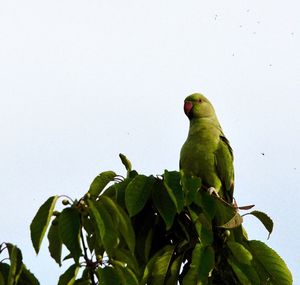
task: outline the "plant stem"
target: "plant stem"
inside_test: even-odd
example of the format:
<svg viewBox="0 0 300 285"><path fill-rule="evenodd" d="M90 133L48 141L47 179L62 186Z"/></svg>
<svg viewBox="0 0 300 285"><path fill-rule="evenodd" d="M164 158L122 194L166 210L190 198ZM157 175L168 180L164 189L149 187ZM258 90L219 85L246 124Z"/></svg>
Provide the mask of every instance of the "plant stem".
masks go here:
<svg viewBox="0 0 300 285"><path fill-rule="evenodd" d="M87 247L85 241L85 239L83 234L83 230L81 227L80 236L81 234L81 238L84 254L84 258L86 262L86 266L89 268L90 276L92 284L92 285L96 285L97 284L94 278L94 268L93 263L91 259L89 259L87 251Z"/></svg>

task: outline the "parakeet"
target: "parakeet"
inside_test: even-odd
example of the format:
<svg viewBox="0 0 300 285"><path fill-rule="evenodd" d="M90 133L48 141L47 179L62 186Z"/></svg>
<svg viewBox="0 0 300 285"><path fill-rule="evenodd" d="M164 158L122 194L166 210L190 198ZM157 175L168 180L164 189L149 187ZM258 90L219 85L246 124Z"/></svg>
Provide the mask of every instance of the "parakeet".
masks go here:
<svg viewBox="0 0 300 285"><path fill-rule="evenodd" d="M183 145L180 154L180 168L185 175L201 177L203 186L209 191L217 192L219 196L229 203L233 203L234 177L233 153L229 143L222 130L212 105L206 97L199 93L195 93L187 97L184 102L184 111L190 121L190 125L187 139Z"/></svg>

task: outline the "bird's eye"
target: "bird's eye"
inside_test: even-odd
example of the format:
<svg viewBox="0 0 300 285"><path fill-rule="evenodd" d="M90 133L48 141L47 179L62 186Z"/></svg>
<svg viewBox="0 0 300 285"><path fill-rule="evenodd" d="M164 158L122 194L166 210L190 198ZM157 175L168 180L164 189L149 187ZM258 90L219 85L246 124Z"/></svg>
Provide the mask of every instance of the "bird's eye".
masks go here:
<svg viewBox="0 0 300 285"><path fill-rule="evenodd" d="M199 99L198 102L201 103L204 101L201 99Z"/></svg>

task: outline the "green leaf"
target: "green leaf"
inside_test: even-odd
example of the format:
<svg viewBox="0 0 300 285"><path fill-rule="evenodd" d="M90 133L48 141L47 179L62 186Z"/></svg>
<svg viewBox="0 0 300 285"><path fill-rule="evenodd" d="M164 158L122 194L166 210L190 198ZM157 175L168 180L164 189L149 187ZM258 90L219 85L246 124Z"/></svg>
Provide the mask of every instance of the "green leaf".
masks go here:
<svg viewBox="0 0 300 285"><path fill-rule="evenodd" d="M93 181L90 186L90 188L88 192L93 196L96 197L99 195L109 182L113 181L116 175L116 173L112 171L107 171L100 173Z"/></svg>
<svg viewBox="0 0 300 285"><path fill-rule="evenodd" d="M250 252L241 244L237 242L232 241L228 241L227 244L230 250L233 255L237 260L240 263L251 265L252 260L253 258Z"/></svg>
<svg viewBox="0 0 300 285"><path fill-rule="evenodd" d="M103 196L104 195L109 197L113 199L116 199L116 189L115 185L117 184L112 184L112 185L106 188L104 192L102 192L101 196Z"/></svg>
<svg viewBox="0 0 300 285"><path fill-rule="evenodd" d="M104 254L105 250L105 249L102 243L101 236L98 235L97 231L98 231L96 227L95 228L95 232L91 235L86 237L87 239L87 243L88 247L91 251L95 251L95 254L98 255L102 256ZM95 222L96 221L93 221L93 225ZM91 220L93 220L92 218Z"/></svg>
<svg viewBox="0 0 300 285"><path fill-rule="evenodd" d="M117 232L115 228L116 226L113 222L112 218L106 209L104 205L100 203L102 201L97 202L91 201L93 200L88 200L89 209L92 219L93 224L96 230L96 236L100 242L104 246L106 251L110 253L117 245L119 241L118 239ZM109 199L108 197L105 198Z"/></svg>
<svg viewBox="0 0 300 285"><path fill-rule="evenodd" d="M265 282L269 282L270 284L279 285L292 285L292 275L287 266L280 256L272 249L262 242L254 240L248 242L249 248L255 261L259 267L264 269L266 275L264 277ZM266 283L261 283L264 284Z"/></svg>
<svg viewBox="0 0 300 285"><path fill-rule="evenodd" d="M242 224L243 220L242 216L237 212L236 212L234 216L228 221L224 224L219 226L219 227L227 229L231 229L236 228L240 226Z"/></svg>
<svg viewBox="0 0 300 285"><path fill-rule="evenodd" d="M161 220L161 218L157 216L154 216L153 212L151 212L151 207L149 210L147 207L146 211L144 211L139 215L140 220L139 222L135 221L134 226L136 229L136 243L135 254L139 262L139 264L143 264L144 265L148 262L151 250L153 243L153 234L155 230L155 222L156 218Z"/></svg>
<svg viewBox="0 0 300 285"><path fill-rule="evenodd" d="M170 171L165 170L163 177L164 177L163 182L166 188L171 199L176 207L177 213L181 212L184 206L184 199L183 190L180 183L180 173L176 171Z"/></svg>
<svg viewBox="0 0 300 285"><path fill-rule="evenodd" d="M112 267L106 267L104 268L98 268L96 272L99 282L99 285L110 285L108 284L117 285L123 285L116 269Z"/></svg>
<svg viewBox="0 0 300 285"><path fill-rule="evenodd" d="M6 243L7 248L8 248L10 263L10 270L8 276L8 285L12 285L17 283L18 281L23 268L22 255L22 254L19 248L14 245L10 244L11 243Z"/></svg>
<svg viewBox="0 0 300 285"><path fill-rule="evenodd" d="M23 265L23 269L19 279L18 285L29 285L27 284L34 285L38 285L40 284L36 277Z"/></svg>
<svg viewBox="0 0 300 285"><path fill-rule="evenodd" d="M184 256L180 255L173 261L170 267L170 268L166 282L166 285L172 285L177 284L179 277L180 270L182 265L183 257Z"/></svg>
<svg viewBox="0 0 300 285"><path fill-rule="evenodd" d="M156 180L152 193L153 202L159 213L163 219L166 225L166 229L169 230L171 227L173 223L174 218L176 214L176 208L169 195L164 185L161 180Z"/></svg>
<svg viewBox="0 0 300 285"><path fill-rule="evenodd" d="M227 260L234 272L236 276L240 282L240 284L247 285L260 285L261 283L259 277L256 272L252 265L241 263L239 261L232 257L229 257Z"/></svg>
<svg viewBox="0 0 300 285"><path fill-rule="evenodd" d="M151 249L153 240L153 236L154 232L152 227L147 233L145 240L143 251L145 260L148 261L149 259Z"/></svg>
<svg viewBox="0 0 300 285"><path fill-rule="evenodd" d="M198 243L195 247L192 254L192 260L189 271L187 273L184 277L183 280L183 285L198 284L207 284L209 275L212 270L213 270L214 266L214 251L212 247L208 246L204 247L200 244Z"/></svg>
<svg viewBox="0 0 300 285"><path fill-rule="evenodd" d="M127 265L134 273L138 275L139 273L139 267L140 267L134 255L128 250L122 248L118 248L114 253L114 254L112 257L112 259L120 262Z"/></svg>
<svg viewBox="0 0 300 285"><path fill-rule="evenodd" d="M184 193L185 199L185 205L188 206L193 202L195 201L197 193L201 188L202 183L200 178L196 177L192 177L184 175L183 171L180 172L181 176L181 182Z"/></svg>
<svg viewBox="0 0 300 285"><path fill-rule="evenodd" d="M203 246L204 245L210 245L213 243L213 239L212 222L205 214L200 212L201 211L196 211L195 207L188 207L190 216L193 222L198 235Z"/></svg>
<svg viewBox="0 0 300 285"><path fill-rule="evenodd" d="M58 282L58 285L73 285L75 281L78 271L80 267L76 264L72 264L66 271L66 272L61 275Z"/></svg>
<svg viewBox="0 0 300 285"><path fill-rule="evenodd" d="M48 248L51 256L61 267L61 261L62 245L62 241L60 236L58 222L57 223L58 224L55 223L51 225L48 234L47 238L48 237L49 244ZM57 220L58 221L58 217L54 220Z"/></svg>
<svg viewBox="0 0 300 285"><path fill-rule="evenodd" d="M71 208L65 208L61 213L59 217L58 231L59 231L62 243L65 245L70 252L76 263L80 259L78 258L82 255L82 251L80 245L80 227L81 229L80 216L78 210L70 207Z"/></svg>
<svg viewBox="0 0 300 285"><path fill-rule="evenodd" d="M74 284L75 285L90 285L91 283L90 278L79 278L81 279L77 279Z"/></svg>
<svg viewBox="0 0 300 285"><path fill-rule="evenodd" d="M133 178L138 175L138 172L135 170L133 170L128 173L128 178L134 179Z"/></svg>
<svg viewBox="0 0 300 285"><path fill-rule="evenodd" d="M254 216L261 221L261 222L265 227L269 233L268 238L268 240L273 230L273 222L271 218L266 214L262 212L258 211L253 211L249 213L248 213L242 216L251 215L253 215Z"/></svg>
<svg viewBox="0 0 300 285"><path fill-rule="evenodd" d="M147 284L164 285L167 277L167 273L169 268L171 259L173 255L174 250L174 246L168 245L167 245L160 250L150 259L145 268L143 278L141 284Z"/></svg>
<svg viewBox="0 0 300 285"><path fill-rule="evenodd" d="M108 197L104 196L103 195L100 199L100 200L103 204L105 208L110 214L113 220L115 226L118 231L123 237L125 241L128 246L129 250L133 253L135 249L135 234L132 225L131 221L125 211L114 201Z"/></svg>
<svg viewBox="0 0 300 285"><path fill-rule="evenodd" d="M143 209L151 193L153 186L155 182L155 178L152 176L148 177L144 175L137 175L128 185L125 191L125 204L130 216L131 217L135 215Z"/></svg>
<svg viewBox="0 0 300 285"><path fill-rule="evenodd" d="M49 224L58 196L52 196L40 207L32 222L30 226L31 236L32 243L36 253L38 254L41 244L47 228Z"/></svg>
<svg viewBox="0 0 300 285"><path fill-rule="evenodd" d="M5 280L2 283L0 282L1 285L4 284L8 284L7 280L9 273L10 269L10 265L9 265L6 263L0 262L0 272L1 274L0 281Z"/></svg>
<svg viewBox="0 0 300 285"><path fill-rule="evenodd" d="M0 268L0 284L2 285L6 284L6 282L3 275L1 271L1 266Z"/></svg>
<svg viewBox="0 0 300 285"><path fill-rule="evenodd" d="M227 229L235 228L241 225L242 221L243 221L236 208L222 199L213 195L210 195L202 190L198 192L195 202L198 206L200 206L204 212L207 216L214 220L215 225L224 228L229 228Z"/></svg>
<svg viewBox="0 0 300 285"><path fill-rule="evenodd" d="M81 277L75 281L74 285L89 285L93 284L91 282L91 273L95 271L90 269L92 268L88 267L90 266L85 266L85 267L82 272Z"/></svg>
<svg viewBox="0 0 300 285"><path fill-rule="evenodd" d="M113 265L116 270L117 271L122 283L122 285L139 285L138 279L134 273L125 263L113 260L111 260L112 265Z"/></svg>
<svg viewBox="0 0 300 285"><path fill-rule="evenodd" d="M81 277L83 279L90 279L90 268L86 266L85 267L82 272Z"/></svg>
<svg viewBox="0 0 300 285"><path fill-rule="evenodd" d="M98 211L95 202L92 200L88 200L87 202L89 207L89 211L91 218L91 222L93 225L95 229L96 240L94 241L98 244L102 244L102 240L104 236L105 232L105 226L103 220Z"/></svg>
<svg viewBox="0 0 300 285"><path fill-rule="evenodd" d="M236 208L232 205L228 203L221 198L214 195L210 195L204 191L198 191L200 198L198 202L201 207L206 214L206 215L211 217L214 221L217 226L224 228L229 228L227 229L235 228L241 225L242 221L243 221Z"/></svg>
<svg viewBox="0 0 300 285"><path fill-rule="evenodd" d="M132 170L132 165L130 161L128 159L124 154L120 153L119 156L128 173Z"/></svg>
<svg viewBox="0 0 300 285"><path fill-rule="evenodd" d="M117 203L124 209L126 209L125 200L125 191L128 185L132 180L132 178L126 178L124 181L117 183L116 182L113 186L115 187Z"/></svg>

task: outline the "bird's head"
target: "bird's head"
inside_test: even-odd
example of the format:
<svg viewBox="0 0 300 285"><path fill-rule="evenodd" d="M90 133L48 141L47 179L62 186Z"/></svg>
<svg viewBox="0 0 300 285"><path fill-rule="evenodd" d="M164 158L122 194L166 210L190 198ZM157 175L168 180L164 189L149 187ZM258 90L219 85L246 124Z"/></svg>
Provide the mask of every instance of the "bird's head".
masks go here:
<svg viewBox="0 0 300 285"><path fill-rule="evenodd" d="M203 118L208 117L215 116L215 112L213 106L205 96L199 93L195 93L193 94L188 96L184 101L184 111L187 116L190 120L196 118Z"/></svg>

